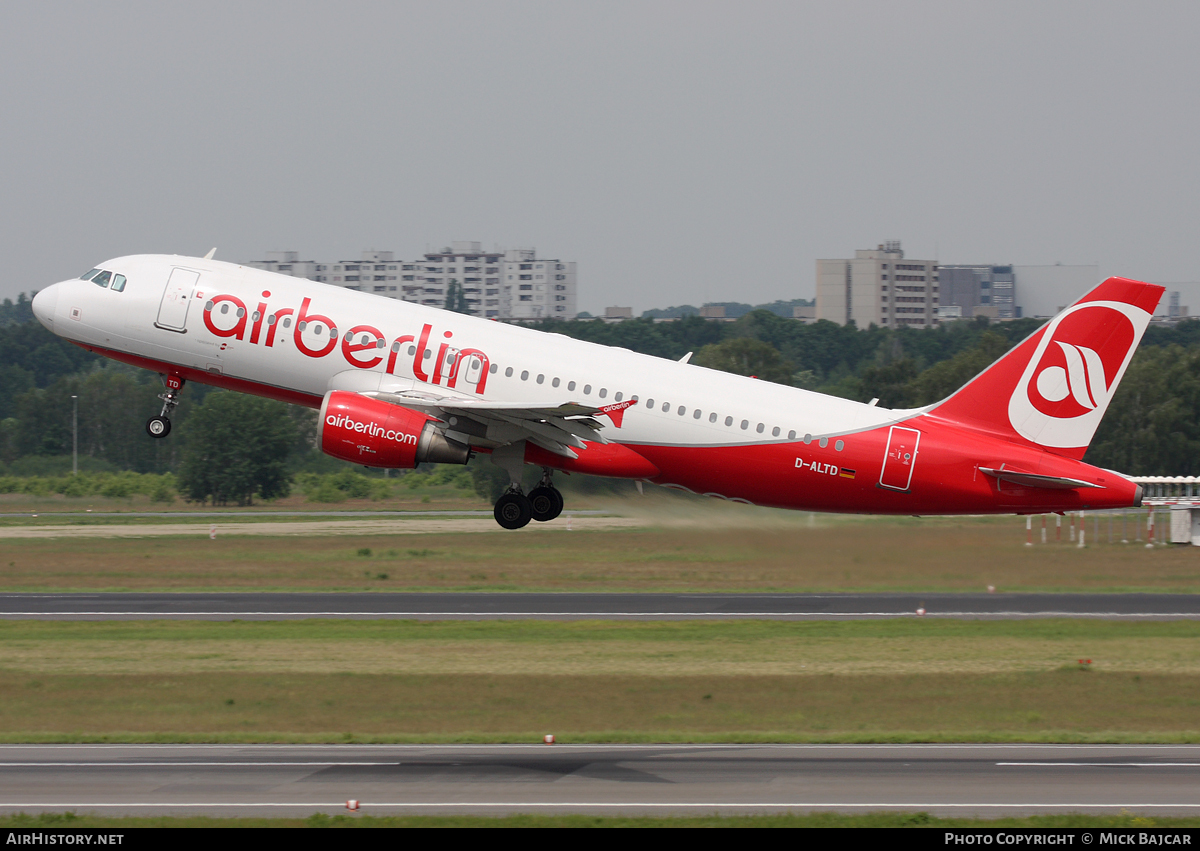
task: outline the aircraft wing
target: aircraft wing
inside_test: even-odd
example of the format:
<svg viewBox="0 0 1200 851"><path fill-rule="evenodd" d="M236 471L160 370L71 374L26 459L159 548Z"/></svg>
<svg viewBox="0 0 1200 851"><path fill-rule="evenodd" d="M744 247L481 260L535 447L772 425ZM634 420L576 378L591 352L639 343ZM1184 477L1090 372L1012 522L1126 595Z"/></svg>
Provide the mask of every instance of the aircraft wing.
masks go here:
<svg viewBox="0 0 1200 851"><path fill-rule="evenodd" d="M422 391L403 392L370 392L363 394L391 403L419 411L447 423L447 431L462 442L495 446L526 440L560 456L573 459L579 457L574 449L587 449L584 440L604 444L609 442L600 431L606 426L595 417L608 417L617 428L621 426L625 409L637 403L633 400L598 407L569 401L553 407L535 406L519 403L502 403L456 396L440 396Z"/></svg>

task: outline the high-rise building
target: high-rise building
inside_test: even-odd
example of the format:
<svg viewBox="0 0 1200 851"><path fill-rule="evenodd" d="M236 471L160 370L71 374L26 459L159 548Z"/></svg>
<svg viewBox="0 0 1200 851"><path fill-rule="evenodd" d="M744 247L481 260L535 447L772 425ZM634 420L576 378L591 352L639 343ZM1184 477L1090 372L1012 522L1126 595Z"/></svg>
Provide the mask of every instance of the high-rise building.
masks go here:
<svg viewBox="0 0 1200 851"><path fill-rule="evenodd" d="M258 261L251 261L243 264L249 266L291 276L316 280L318 264L311 261L300 261L299 252L289 251L268 251L266 255L266 260Z"/></svg>
<svg viewBox="0 0 1200 851"><path fill-rule="evenodd" d="M942 264L939 268L940 285L939 306L944 310L950 307L960 307L961 311L955 312L962 317L986 316L992 319L1003 320L1015 318L1017 314L1014 271L1011 265Z"/></svg>
<svg viewBox="0 0 1200 851"><path fill-rule="evenodd" d="M853 259L817 260L816 319L825 319L844 325L853 320L860 329L872 324L889 327L930 327L936 323L939 294L939 270L936 261L906 259L898 241L888 241L871 250L857 250Z"/></svg>
<svg viewBox="0 0 1200 851"><path fill-rule="evenodd" d="M552 317L572 320L577 312L576 262L536 257L535 248L483 251L479 242L457 241L437 252L428 252L419 260L396 260L393 251L364 251L358 260L343 260L332 264L298 260L299 252L268 252L266 261L251 261L245 265L433 307L444 307L452 285L458 286L470 314L486 318L528 320Z"/></svg>

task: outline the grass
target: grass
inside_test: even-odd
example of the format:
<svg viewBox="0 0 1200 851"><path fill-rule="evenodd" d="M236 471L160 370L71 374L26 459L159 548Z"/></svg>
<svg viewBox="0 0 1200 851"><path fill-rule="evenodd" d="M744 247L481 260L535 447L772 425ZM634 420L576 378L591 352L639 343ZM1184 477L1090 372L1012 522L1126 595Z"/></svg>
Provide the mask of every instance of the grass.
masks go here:
<svg viewBox="0 0 1200 851"><path fill-rule="evenodd" d="M536 741L551 731L563 742L615 741L1200 741L1200 625L1192 622L1110 623L1087 621L910 621L896 622L432 622L368 621L236 622L0 622L0 741Z"/></svg>
<svg viewBox="0 0 1200 851"><path fill-rule="evenodd" d="M828 518L724 506L700 512L690 505L683 515L651 515L658 528L542 533L349 534L344 536L239 537L232 534L145 538L4 539L0 544L0 587L7 591L359 590L618 591L982 591L989 585L1004 591L1119 591L1200 592L1200 549L1164 546L1150 551L1138 544L1099 544L1081 550L1069 544L1027 547L1021 518Z"/></svg>
<svg viewBox="0 0 1200 851"><path fill-rule="evenodd" d="M1125 811L1117 815L1064 814L990 819L934 817L924 812L882 812L859 814L820 812L802 814L669 816L665 817L643 816L534 815L524 814L495 817L462 815L440 816L382 816L315 813L305 818L269 818L159 817L110 817L70 812L0 816L0 828L110 828L118 830L152 827L181 828L249 828L278 827L311 828L550 828L558 827L637 828L713 827L718 828L1012 828L1037 829L1084 828L1200 828L1200 818L1147 816Z"/></svg>

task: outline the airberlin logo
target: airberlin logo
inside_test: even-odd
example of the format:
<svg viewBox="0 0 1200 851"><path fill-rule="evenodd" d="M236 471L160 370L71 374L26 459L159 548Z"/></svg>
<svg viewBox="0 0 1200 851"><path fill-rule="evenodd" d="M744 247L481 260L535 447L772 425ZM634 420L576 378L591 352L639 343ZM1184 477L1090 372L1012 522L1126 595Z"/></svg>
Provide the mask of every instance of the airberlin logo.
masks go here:
<svg viewBox="0 0 1200 851"><path fill-rule="evenodd" d="M1047 326L1009 401L1009 419L1017 433L1042 446L1065 448L1087 446L1133 353L1135 345L1150 318L1142 309L1119 302L1091 302L1078 305L1063 313Z"/></svg>
<svg viewBox="0 0 1200 851"><path fill-rule="evenodd" d="M1059 403L1070 397L1083 409L1091 411L1107 400L1108 392L1103 361L1095 350L1079 345L1074 345L1055 340L1066 362L1066 366L1052 365L1046 366L1038 375L1035 383L1037 394L1049 403Z"/></svg>
<svg viewBox="0 0 1200 851"><path fill-rule="evenodd" d="M393 430L385 429L375 423L366 423L357 421L345 415L335 415L331 414L326 416L326 425L343 428L349 431L366 434L375 437L381 437L386 440L393 441L403 444L416 445L418 440L415 435Z"/></svg>
<svg viewBox="0 0 1200 851"><path fill-rule="evenodd" d="M240 297L229 294L211 294L203 308L203 322L209 333L225 340L219 348L224 351L233 339L274 349L292 345L301 355L316 359L324 358L339 350L346 363L355 368L369 370L382 366L384 372L393 375L409 372L419 381L454 388L461 386L483 396L492 367L488 355L480 349L462 346L454 338L454 331L446 330L437 335L432 324L423 324L419 334L386 335L371 324L356 324L341 330L334 318L314 312L311 298L303 298L298 310L291 307L276 308L269 303L272 292L265 290L252 311ZM203 291L196 293L197 298L205 298Z"/></svg>

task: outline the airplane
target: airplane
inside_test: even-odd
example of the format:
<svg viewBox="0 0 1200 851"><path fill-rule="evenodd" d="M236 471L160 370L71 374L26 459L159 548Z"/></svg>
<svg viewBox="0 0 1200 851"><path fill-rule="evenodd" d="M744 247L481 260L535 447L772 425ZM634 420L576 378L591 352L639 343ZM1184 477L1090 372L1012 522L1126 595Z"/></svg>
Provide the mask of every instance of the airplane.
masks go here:
<svg viewBox="0 0 1200 851"><path fill-rule="evenodd" d="M319 446L328 455L370 468L412 468L423 462L464 464L475 455L487 453L512 482L493 507L496 521L507 530L557 518L565 504L553 481L554 471L630 479L755 505L825 512L923 515L1044 513L1140 506L1143 489L1123 475L1081 461L1165 288L1120 277L1106 279L945 400L915 409L893 410L697 366L589 342L210 259L160 254L119 257L37 293L31 306L38 320L54 333L92 352L161 374L163 409L146 424L150 437L165 438L185 383L192 381L319 409ZM525 464L542 468L540 482L526 494L520 484Z"/></svg>

